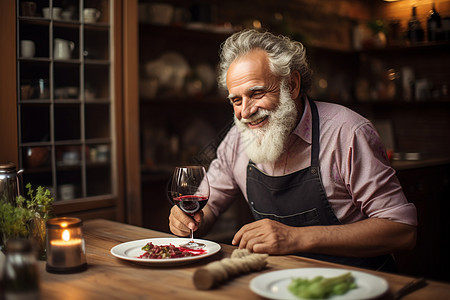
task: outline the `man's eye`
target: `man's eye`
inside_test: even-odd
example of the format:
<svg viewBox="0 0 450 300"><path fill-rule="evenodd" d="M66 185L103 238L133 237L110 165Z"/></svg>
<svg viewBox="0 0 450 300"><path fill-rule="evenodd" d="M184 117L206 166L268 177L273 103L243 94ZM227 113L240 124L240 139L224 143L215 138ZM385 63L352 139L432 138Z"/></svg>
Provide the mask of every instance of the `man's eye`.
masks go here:
<svg viewBox="0 0 450 300"><path fill-rule="evenodd" d="M229 100L231 101L230 102L234 105L237 106L235 105L240 105L242 101L242 99L240 98L233 98Z"/></svg>
<svg viewBox="0 0 450 300"><path fill-rule="evenodd" d="M265 91L256 91L252 94L252 98L256 98L257 99L261 98L265 95Z"/></svg>

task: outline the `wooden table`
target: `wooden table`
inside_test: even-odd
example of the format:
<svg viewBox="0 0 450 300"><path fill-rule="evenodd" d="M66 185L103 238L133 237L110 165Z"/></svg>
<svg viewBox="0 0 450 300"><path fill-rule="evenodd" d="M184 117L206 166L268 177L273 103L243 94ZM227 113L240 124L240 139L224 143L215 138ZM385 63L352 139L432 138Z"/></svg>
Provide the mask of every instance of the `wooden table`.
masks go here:
<svg viewBox="0 0 450 300"><path fill-rule="evenodd" d="M84 232L88 269L84 272L73 274L54 274L46 272L44 261L39 262L41 289L41 299L141 299L257 299L263 299L249 289L249 283L251 279L265 272L291 268L314 267L344 267L350 269L355 268L292 256L269 256L268 261L268 268L261 272L247 274L236 278L214 289L206 291L195 289L192 279L193 274L197 268L215 260L230 256L235 247L228 245L222 245L222 251L212 256L187 265L172 267L151 267L136 264L116 258L110 254L110 248L121 243L139 239L165 237L174 237L168 234L112 221L98 219L84 222ZM427 286L407 296L403 299L450 299L450 284L433 281L429 281ZM362 270L383 277L389 282L389 292L378 299L393 299L392 294L414 278L379 272Z"/></svg>

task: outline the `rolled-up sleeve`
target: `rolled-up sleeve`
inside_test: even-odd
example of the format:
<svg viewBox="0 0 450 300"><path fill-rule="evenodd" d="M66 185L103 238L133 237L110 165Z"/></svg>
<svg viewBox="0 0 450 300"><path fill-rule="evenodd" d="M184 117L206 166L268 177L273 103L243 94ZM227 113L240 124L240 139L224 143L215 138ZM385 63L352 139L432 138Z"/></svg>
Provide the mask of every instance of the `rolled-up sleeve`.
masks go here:
<svg viewBox="0 0 450 300"><path fill-rule="evenodd" d="M385 149L379 136L372 124L368 122L363 124L356 129L350 144L347 163L347 187L352 197L354 205L360 209L363 214L369 217L383 218L402 223L412 225L417 225L417 213L415 205L407 200L393 168L390 165L386 155Z"/></svg>
<svg viewBox="0 0 450 300"><path fill-rule="evenodd" d="M235 127L232 127L229 132L219 146L217 150L217 158L213 160L208 169L208 179L210 183L210 198L208 202L208 205L216 217L223 213L231 204L235 197L239 193L239 188L236 182L234 173L233 174L237 151L236 150L238 138L238 133Z"/></svg>

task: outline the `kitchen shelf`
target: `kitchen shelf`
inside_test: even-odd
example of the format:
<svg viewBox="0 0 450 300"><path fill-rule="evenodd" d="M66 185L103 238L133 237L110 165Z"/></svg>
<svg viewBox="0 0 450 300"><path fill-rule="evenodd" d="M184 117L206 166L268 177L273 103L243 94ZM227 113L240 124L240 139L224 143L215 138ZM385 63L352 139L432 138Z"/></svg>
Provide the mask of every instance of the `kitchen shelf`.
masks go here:
<svg viewBox="0 0 450 300"><path fill-rule="evenodd" d="M114 170L112 157L115 141L112 128L114 96L112 92L112 27L108 18L114 0L75 0L61 3L55 0L37 1L38 14L43 7L63 6L63 10L74 4L76 12L74 20L21 16L17 15L17 76L19 127L19 167L24 169L23 182L45 186L51 189L56 200L61 201L60 187L68 184L73 187L75 198L85 198L112 195L113 191ZM84 23L80 15L85 7L96 8L103 11L98 23ZM72 41L74 45L68 58L58 59L55 55L57 38L65 40L70 45ZM34 57L22 57L20 40L33 40L36 49ZM20 5L22 0L16 0L17 12L21 14Z"/></svg>
<svg viewBox="0 0 450 300"><path fill-rule="evenodd" d="M382 48L378 48L366 49L355 51L357 53L365 53L373 55L377 54L381 55L396 54L403 54L407 53L423 55L428 52L434 52L436 51L440 53L450 50L450 42L444 41L440 41L436 42L424 42L415 44L399 45L390 45L386 47Z"/></svg>
<svg viewBox="0 0 450 300"><path fill-rule="evenodd" d="M50 24L51 20L40 17L31 17L19 16L18 19L22 24L42 25L46 25L47 26Z"/></svg>
<svg viewBox="0 0 450 300"><path fill-rule="evenodd" d="M107 23L85 23L84 25L84 29L87 30L94 30L108 32L110 28L110 25Z"/></svg>
<svg viewBox="0 0 450 300"><path fill-rule="evenodd" d="M60 28L69 28L73 29L78 30L80 26L83 23L76 21L69 21L57 20L53 20L53 26L55 29Z"/></svg>
<svg viewBox="0 0 450 300"><path fill-rule="evenodd" d="M39 57L29 58L19 57L18 59L19 61L28 62L26 61L31 62L37 63L42 62L48 62L52 61L48 58L43 57Z"/></svg>
<svg viewBox="0 0 450 300"><path fill-rule="evenodd" d="M311 45L305 44L306 48L311 50L327 52L329 53L346 54L354 55L355 54L362 54L381 55L383 56L389 54L403 54L407 53L416 54L424 54L427 52L435 52L433 51L444 52L450 49L450 41L443 41L429 42L427 41L414 44L406 44L389 45L382 47L377 48L375 47L358 50L353 49L335 48L331 48L323 46L317 45Z"/></svg>
<svg viewBox="0 0 450 300"><path fill-rule="evenodd" d="M218 39L223 41L225 39L234 32L232 29L228 29L219 27L214 27L205 25L201 27L193 27L188 24L184 25L162 25L150 23L139 23L140 31L147 32L149 31L154 32L158 32L158 34L170 36L178 35L176 31L184 36L188 35L188 37L197 39L206 40Z"/></svg>
<svg viewBox="0 0 450 300"><path fill-rule="evenodd" d="M422 108L420 109L432 108L434 109L439 107L446 108L450 108L450 98L443 98L439 99L428 99L417 101L410 101L398 99L393 100L367 101L356 101L350 104L356 106L370 106L374 107L381 106L393 108Z"/></svg>

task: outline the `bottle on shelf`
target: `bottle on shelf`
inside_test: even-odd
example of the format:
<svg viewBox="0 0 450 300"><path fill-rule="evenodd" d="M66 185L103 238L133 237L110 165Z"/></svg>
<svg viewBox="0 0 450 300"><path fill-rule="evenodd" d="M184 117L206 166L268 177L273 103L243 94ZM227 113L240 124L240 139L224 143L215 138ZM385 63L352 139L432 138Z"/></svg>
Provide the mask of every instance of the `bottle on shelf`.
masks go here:
<svg viewBox="0 0 450 300"><path fill-rule="evenodd" d="M424 38L424 32L422 28L421 24L417 17L417 10L416 6L412 6L412 15L408 23L408 39L412 44L420 42L423 42Z"/></svg>
<svg viewBox="0 0 450 300"><path fill-rule="evenodd" d="M442 40L442 27L441 18L435 7L435 3L433 1L432 6L432 8L429 13L429 15L427 21L427 29L428 41L435 41Z"/></svg>
<svg viewBox="0 0 450 300"><path fill-rule="evenodd" d="M450 41L450 16L445 16L447 17L442 18L442 28L443 32L442 35L442 39L446 41Z"/></svg>

